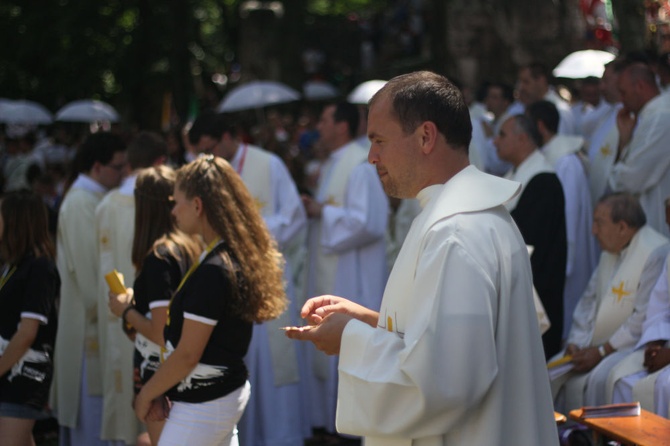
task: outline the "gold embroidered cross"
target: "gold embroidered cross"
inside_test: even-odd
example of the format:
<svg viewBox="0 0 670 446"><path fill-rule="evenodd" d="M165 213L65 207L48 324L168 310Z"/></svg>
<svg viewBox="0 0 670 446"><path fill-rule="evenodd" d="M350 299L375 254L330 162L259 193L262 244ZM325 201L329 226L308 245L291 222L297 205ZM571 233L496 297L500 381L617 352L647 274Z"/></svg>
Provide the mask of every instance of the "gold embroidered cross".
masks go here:
<svg viewBox="0 0 670 446"><path fill-rule="evenodd" d="M601 147L600 150L601 155L604 157L608 157L612 152L611 148L610 148L609 144L605 144L607 145Z"/></svg>
<svg viewBox="0 0 670 446"><path fill-rule="evenodd" d="M622 280L617 288L613 287L612 288L611 292L617 296L617 303L619 303L624 296L630 295L630 292L626 291L623 289L624 283Z"/></svg>

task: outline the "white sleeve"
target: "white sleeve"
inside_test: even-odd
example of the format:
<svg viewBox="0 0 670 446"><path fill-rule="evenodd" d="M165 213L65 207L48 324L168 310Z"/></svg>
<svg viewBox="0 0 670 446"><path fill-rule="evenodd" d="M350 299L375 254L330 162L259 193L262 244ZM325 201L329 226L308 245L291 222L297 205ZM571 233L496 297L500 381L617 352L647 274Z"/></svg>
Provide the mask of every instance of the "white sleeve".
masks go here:
<svg viewBox="0 0 670 446"><path fill-rule="evenodd" d="M573 315L572 323L568 337L567 343L582 347L588 346L591 341L593 334L595 317L597 308L597 288L599 268L597 266L591 277L586 288L576 306Z"/></svg>
<svg viewBox="0 0 670 446"><path fill-rule="evenodd" d="M380 328L374 328L355 320L348 323L343 334L340 355L337 424L338 430L359 435L401 436L407 439L442 434L457 424L463 416L484 398L498 374L498 362L494 334L497 293L491 276L474 259L460 243L445 238L443 234L427 240L417 269L411 309L407 314L404 337Z"/></svg>
<svg viewBox="0 0 670 446"><path fill-rule="evenodd" d="M667 247L663 246L654 251L647 260L644 266L636 294L635 299L633 312L614 333L609 340L610 345L617 350L624 348L632 348L641 337L642 325L645 319L651 292L658 278L661 273L667 252Z"/></svg>
<svg viewBox="0 0 670 446"><path fill-rule="evenodd" d="M649 342L659 340L670 340L670 291L668 281L668 262L669 256L651 292L650 298L647 309L647 315L642 327L642 336L638 343L638 347L642 347Z"/></svg>
<svg viewBox="0 0 670 446"><path fill-rule="evenodd" d="M303 206L295 184L288 170L281 159L273 155L271 162L271 166L272 184L275 208L273 209L272 214L264 218L266 225L280 247L286 246L305 226L307 222L305 211Z"/></svg>
<svg viewBox="0 0 670 446"><path fill-rule="evenodd" d="M324 206L322 212L322 226L320 242L326 252L331 253L342 253L377 241L385 236L387 226L389 209L388 200L375 169L372 165L365 163L357 166L351 173L347 184L344 204L340 207L329 205Z"/></svg>
<svg viewBox="0 0 670 446"><path fill-rule="evenodd" d="M613 191L625 191L633 193L641 193L657 185L661 179L670 168L670 156L667 156L667 146L670 139L670 113L658 113L642 120L634 131L633 137L629 143L629 150L624 160L617 162L613 167L609 179L609 185Z"/></svg>

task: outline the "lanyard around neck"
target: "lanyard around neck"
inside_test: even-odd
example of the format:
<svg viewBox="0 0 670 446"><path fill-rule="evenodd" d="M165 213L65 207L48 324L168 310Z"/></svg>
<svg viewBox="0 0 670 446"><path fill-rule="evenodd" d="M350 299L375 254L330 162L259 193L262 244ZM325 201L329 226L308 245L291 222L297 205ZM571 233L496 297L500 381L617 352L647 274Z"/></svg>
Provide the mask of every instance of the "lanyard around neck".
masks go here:
<svg viewBox="0 0 670 446"><path fill-rule="evenodd" d="M12 266L11 269L9 265L6 265L3 272L2 276L0 278L0 289L2 289L16 270L16 266Z"/></svg>
<svg viewBox="0 0 670 446"><path fill-rule="evenodd" d="M200 257L196 263L195 261L187 271L180 282L176 290L171 297L167 312L167 318L166 325L170 325L170 310L174 297L181 289L195 270L196 270L201 263L207 256L222 240L218 237L208 245L203 253Z"/></svg>

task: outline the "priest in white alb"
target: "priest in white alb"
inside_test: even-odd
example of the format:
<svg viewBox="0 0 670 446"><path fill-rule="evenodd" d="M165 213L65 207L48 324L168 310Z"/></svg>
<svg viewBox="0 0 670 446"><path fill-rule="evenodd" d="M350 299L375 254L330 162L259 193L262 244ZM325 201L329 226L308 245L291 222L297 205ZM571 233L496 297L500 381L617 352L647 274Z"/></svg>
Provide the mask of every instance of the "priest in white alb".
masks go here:
<svg viewBox="0 0 670 446"><path fill-rule="evenodd" d="M559 112L555 105L549 101L543 100L527 105L526 113L535 123L542 142L540 150L554 168L563 188L565 201L565 212L567 243L567 257L563 303L564 307L563 320L563 339L567 337L572 321L572 314L598 262L598 250L596 241L591 233L593 210L587 173L586 156L581 150L585 141L579 136L558 134Z"/></svg>
<svg viewBox="0 0 670 446"><path fill-rule="evenodd" d="M102 422L100 435L102 439L112 441L121 446L135 444L142 429L139 421L132 411L127 409L134 399L134 386L133 367L134 344L123 332L121 319L113 315L108 308L108 299L109 287L104 279L105 275L115 269L124 275L125 286L132 287L136 273L132 260L132 244L134 235L135 207L134 191L137 174L139 169L161 164L167 159L167 145L160 135L150 132L140 132L128 145L126 155L130 171L119 187L108 192L96 209L95 222L98 247L98 313L103 393L103 403Z"/></svg>
<svg viewBox="0 0 670 446"><path fill-rule="evenodd" d="M660 94L653 71L647 65L637 62L620 67L617 83L623 105L617 116L617 125L620 136L616 159L608 180L611 190L629 192L637 195L647 217L649 225L666 236L670 236L670 230L665 222L665 212L664 201L670 194L670 156L668 156L668 146L670 139L670 96Z"/></svg>
<svg viewBox="0 0 670 446"><path fill-rule="evenodd" d="M337 423L337 431L364 436L366 446L558 445L558 438L532 295L531 271L524 241L503 204L518 193L519 184L488 175L469 165L467 151L472 131L467 108L459 90L443 76L428 72L417 72L392 78L371 100L367 132L372 142L369 156L389 196L418 198L423 208L411 227L390 276L379 313L338 296L318 296L305 303L303 314L314 326L289 329L286 334L294 339L309 340L326 353L340 354Z"/></svg>
<svg viewBox="0 0 670 446"><path fill-rule="evenodd" d="M57 243L57 265L61 279L59 322L54 354L54 376L50 398L50 403L60 427L60 445L107 445L100 437L103 405L102 364L100 346L98 308L98 249L95 225L95 209L107 191L118 186L125 168L125 144L121 138L109 133L97 133L89 136L78 149L76 159L81 171L66 194L59 211Z"/></svg>
<svg viewBox="0 0 670 446"><path fill-rule="evenodd" d="M640 337L651 290L661 270L667 251L667 239L648 225L643 211L636 198L626 193L615 193L603 196L595 208L593 231L602 249L600 261L575 309L565 351L556 356L571 355L574 367L570 372L554 379L551 384L557 410L564 413L582 406L604 404L611 396L611 388L607 387L608 376L612 367L630 353Z"/></svg>

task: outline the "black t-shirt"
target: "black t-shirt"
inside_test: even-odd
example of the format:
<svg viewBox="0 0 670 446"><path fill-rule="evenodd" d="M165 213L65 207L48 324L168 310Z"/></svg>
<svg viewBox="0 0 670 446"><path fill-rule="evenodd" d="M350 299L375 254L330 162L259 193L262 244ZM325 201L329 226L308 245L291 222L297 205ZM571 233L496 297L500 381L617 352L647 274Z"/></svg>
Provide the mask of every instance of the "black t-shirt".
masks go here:
<svg viewBox="0 0 670 446"><path fill-rule="evenodd" d="M158 257L153 250L145 257L140 273L135 280L133 287L134 291L135 307L137 311L146 316L154 305L167 307L174 291L176 290L186 269L185 257L179 260L172 256L166 247L161 245L157 249L158 253L162 258Z"/></svg>
<svg viewBox="0 0 670 446"><path fill-rule="evenodd" d="M247 352L252 333L252 324L241 319L231 308L231 298L233 291L233 285L229 279L228 268L219 254L226 249L223 241L208 254L185 282L172 301L169 310L169 320L164 332L166 342L176 348L179 342L185 317L214 325L214 329L199 361L200 372L191 375L168 392L168 396L174 401L197 402L209 401L226 395L244 384L248 374L243 359ZM237 292L245 293L243 288Z"/></svg>
<svg viewBox="0 0 670 446"><path fill-rule="evenodd" d="M174 292L178 286L187 267L187 255L181 255L180 259L175 258L164 245L160 245L156 248L158 255L153 250L145 257L140 273L136 278L133 287L134 291L135 309L146 317L152 308L161 307L167 308ZM139 376L139 384L146 383L160 366L160 356L157 352L145 357L135 348L133 362ZM139 386L134 389L139 392Z"/></svg>
<svg viewBox="0 0 670 446"><path fill-rule="evenodd" d="M60 287L60 280L54 261L45 257L36 258L32 255L23 259L16 267L0 290L0 337L9 342L16 332L22 316L40 320L40 325L35 340L31 346L26 359L22 361L19 368L10 370L0 378L0 401L29 405L39 409L46 405L53 371L53 352L57 327L57 312L56 303Z"/></svg>

